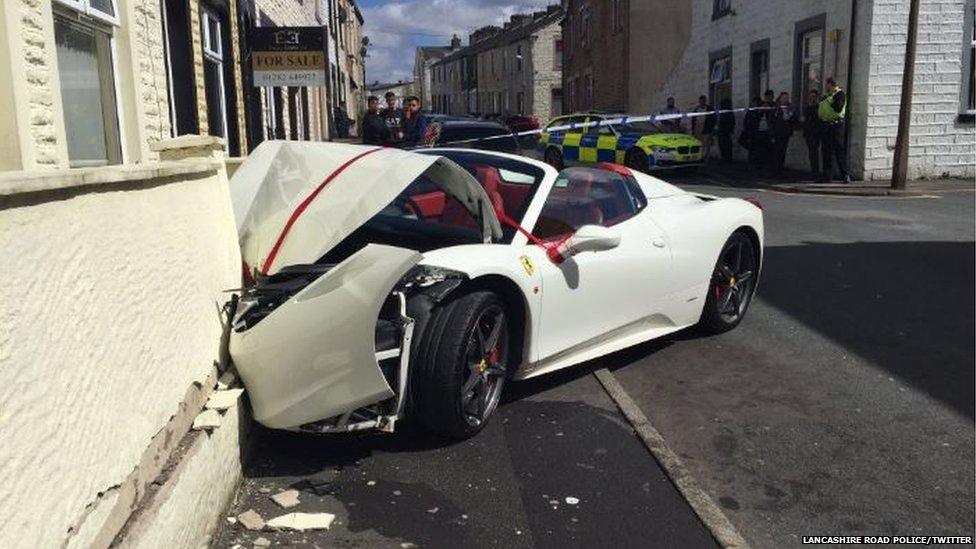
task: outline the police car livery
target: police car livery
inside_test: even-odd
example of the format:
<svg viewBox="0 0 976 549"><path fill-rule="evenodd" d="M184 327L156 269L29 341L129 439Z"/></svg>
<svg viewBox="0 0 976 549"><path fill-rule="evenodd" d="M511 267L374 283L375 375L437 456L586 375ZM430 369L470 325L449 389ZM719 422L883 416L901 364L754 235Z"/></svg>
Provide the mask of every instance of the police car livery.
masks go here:
<svg viewBox="0 0 976 549"><path fill-rule="evenodd" d="M689 135L666 129L661 123L647 121L585 127L553 131L548 128L578 125L622 117L624 115L607 115L590 113L570 115L554 118L540 134L539 147L543 152L545 161L560 170L567 162L576 163L614 162L642 172L657 169L687 167L701 164L704 152L700 141Z"/></svg>

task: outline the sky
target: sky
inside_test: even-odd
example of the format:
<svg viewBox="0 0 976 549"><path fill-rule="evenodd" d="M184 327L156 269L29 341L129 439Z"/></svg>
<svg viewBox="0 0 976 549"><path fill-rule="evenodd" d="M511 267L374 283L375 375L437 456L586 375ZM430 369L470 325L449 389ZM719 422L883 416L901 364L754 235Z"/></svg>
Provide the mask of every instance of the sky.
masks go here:
<svg viewBox="0 0 976 549"><path fill-rule="evenodd" d="M367 82L382 81L412 80L415 46L449 46L452 33L457 33L466 45L468 33L479 27L492 24L501 25L513 14L530 12L544 9L546 5L559 3L559 0L357 0L365 21L364 34L369 37L370 45L366 62Z"/></svg>

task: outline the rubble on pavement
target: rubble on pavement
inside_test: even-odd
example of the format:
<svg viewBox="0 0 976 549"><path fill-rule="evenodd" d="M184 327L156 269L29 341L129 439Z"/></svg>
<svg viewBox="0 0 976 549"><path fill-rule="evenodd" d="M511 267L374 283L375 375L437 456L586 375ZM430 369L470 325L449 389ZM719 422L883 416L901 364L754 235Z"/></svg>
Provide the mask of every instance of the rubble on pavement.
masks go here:
<svg viewBox="0 0 976 549"><path fill-rule="evenodd" d="M307 513L295 512L270 519L265 525L269 528L274 529L302 531L320 529L329 529L336 516L329 513Z"/></svg>

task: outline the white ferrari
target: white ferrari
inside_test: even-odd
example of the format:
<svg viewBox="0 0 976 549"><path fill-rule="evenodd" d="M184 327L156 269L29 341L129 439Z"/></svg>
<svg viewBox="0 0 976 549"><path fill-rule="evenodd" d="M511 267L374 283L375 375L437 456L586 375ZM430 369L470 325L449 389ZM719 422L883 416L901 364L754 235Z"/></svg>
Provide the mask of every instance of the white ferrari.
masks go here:
<svg viewBox="0 0 976 549"><path fill-rule="evenodd" d="M732 329L742 320L756 287L763 252L763 217L759 202L690 193L648 175L614 165L557 170L544 163L513 155L468 149L401 150L342 144L274 141L261 144L232 177L231 188L244 266L245 286L236 305L229 344L231 356L248 391L256 420L270 428L330 432L376 428L389 431L407 414L435 432L456 437L470 437L485 425L498 403L505 381L541 375L692 326L713 333Z"/></svg>

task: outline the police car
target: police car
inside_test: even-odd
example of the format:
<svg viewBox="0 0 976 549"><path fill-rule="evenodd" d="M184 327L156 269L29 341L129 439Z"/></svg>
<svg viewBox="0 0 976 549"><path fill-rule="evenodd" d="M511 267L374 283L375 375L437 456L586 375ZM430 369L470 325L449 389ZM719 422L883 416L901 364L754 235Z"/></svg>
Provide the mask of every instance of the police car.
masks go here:
<svg viewBox="0 0 976 549"><path fill-rule="evenodd" d="M550 121L542 132L538 144L546 162L558 169L562 169L566 163L581 163L614 162L642 172L658 169L694 167L701 164L704 156L703 144L692 136L668 129L660 123L648 121L574 128L549 131L550 128L621 118L626 115L584 113L557 117Z"/></svg>

